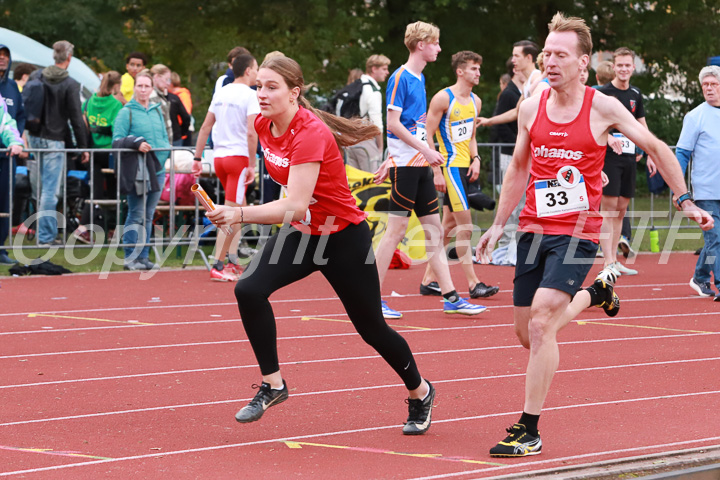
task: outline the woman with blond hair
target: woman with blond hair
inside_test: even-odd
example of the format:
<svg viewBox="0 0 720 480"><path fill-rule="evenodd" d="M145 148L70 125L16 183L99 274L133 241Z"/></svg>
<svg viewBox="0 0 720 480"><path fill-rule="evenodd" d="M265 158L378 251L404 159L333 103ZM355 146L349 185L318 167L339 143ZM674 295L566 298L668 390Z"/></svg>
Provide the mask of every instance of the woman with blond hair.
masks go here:
<svg viewBox="0 0 720 480"><path fill-rule="evenodd" d="M340 147L375 137L379 132L376 127L359 119L346 119L313 109L304 96L305 84L300 66L289 57L276 57L262 63L257 76L257 92L261 113L255 120L255 128L263 148L267 170L275 181L286 187L287 197L263 205L234 207L221 206L206 215L217 225L264 224L289 223L267 242L243 273L235 289L243 325L261 370L262 383L254 399L236 414L236 421L243 423L259 420L267 408L288 399L288 389L279 369L275 320L269 298L272 293L317 271L329 281L344 306L351 321L362 338L377 351L402 379L409 392L409 415L402 432L407 435L424 434L430 426L434 388L421 377L412 354L405 340L386 324L382 314L379 279L374 259L369 228L349 189Z"/></svg>
<svg viewBox="0 0 720 480"><path fill-rule="evenodd" d="M171 78L172 72L168 67L162 64L156 64L150 70L154 84L154 89L150 99L150 103L160 103L165 121L168 134L168 139L173 146L182 146L184 136L188 134L190 122L190 116L187 111L180 98L168 90L172 85Z"/></svg>

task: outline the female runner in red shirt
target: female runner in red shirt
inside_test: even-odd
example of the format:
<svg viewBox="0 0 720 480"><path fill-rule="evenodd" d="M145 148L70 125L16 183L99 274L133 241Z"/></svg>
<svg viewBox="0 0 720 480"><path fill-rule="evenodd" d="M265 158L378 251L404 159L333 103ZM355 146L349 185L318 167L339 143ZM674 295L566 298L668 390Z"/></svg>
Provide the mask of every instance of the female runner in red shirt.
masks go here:
<svg viewBox="0 0 720 480"><path fill-rule="evenodd" d="M275 181L286 187L287 197L263 205L238 207L221 206L206 216L217 225L248 223L261 224L287 223L252 260L234 289L245 330L260 367L263 381L255 398L236 414L236 421L243 423L259 420L266 409L287 400L289 390L279 371L275 318L268 298L275 291L318 271L325 276L342 302L351 321L362 338L377 351L402 379L409 392L409 415L402 432L408 435L424 434L430 426L432 405L435 393L433 386L421 377L409 346L401 336L387 325L382 315L380 289L368 225L350 193L340 148L378 136L377 128L360 120L349 120L315 110L304 97L304 79L299 64L288 57L276 57L263 62L257 74L257 93L261 111L254 124L262 146L267 170Z"/></svg>

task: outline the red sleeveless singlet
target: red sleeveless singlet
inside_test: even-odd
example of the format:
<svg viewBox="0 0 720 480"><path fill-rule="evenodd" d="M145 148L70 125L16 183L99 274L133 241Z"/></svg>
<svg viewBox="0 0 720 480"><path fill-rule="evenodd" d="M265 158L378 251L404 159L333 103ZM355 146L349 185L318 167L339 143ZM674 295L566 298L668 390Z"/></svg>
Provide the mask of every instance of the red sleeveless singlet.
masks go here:
<svg viewBox="0 0 720 480"><path fill-rule="evenodd" d="M526 191L526 204L520 215L519 231L541 233L551 235L566 235L598 242L602 221L599 211L602 193L602 183L601 174L604 163L606 147L597 144L590 127L590 114L594 92L593 88L585 87L585 94L580 112L572 122L561 124L549 119L546 110L547 101L551 88L542 92L537 115L530 131L531 155L530 179Z"/></svg>

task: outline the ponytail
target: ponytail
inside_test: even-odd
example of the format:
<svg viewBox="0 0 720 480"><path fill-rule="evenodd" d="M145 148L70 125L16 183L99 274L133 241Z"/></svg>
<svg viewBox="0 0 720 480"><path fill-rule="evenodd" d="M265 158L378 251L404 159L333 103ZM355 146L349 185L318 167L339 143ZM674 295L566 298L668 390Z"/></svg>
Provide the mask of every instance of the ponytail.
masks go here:
<svg viewBox="0 0 720 480"><path fill-rule="evenodd" d="M301 93L298 98L298 104L307 109L325 123L331 131L339 147L347 147L380 135L381 131L374 125L361 118L348 119L315 109L303 95L307 89L300 66L295 60L285 56L274 56L263 61L261 68L268 68L279 74L290 89L298 87Z"/></svg>
<svg viewBox="0 0 720 480"><path fill-rule="evenodd" d="M347 147L375 137L381 134L380 130L373 124L368 122L364 119L360 118L349 119L337 116L327 112L314 108L304 96L300 95L298 99L299 104L310 111L329 127L339 147Z"/></svg>

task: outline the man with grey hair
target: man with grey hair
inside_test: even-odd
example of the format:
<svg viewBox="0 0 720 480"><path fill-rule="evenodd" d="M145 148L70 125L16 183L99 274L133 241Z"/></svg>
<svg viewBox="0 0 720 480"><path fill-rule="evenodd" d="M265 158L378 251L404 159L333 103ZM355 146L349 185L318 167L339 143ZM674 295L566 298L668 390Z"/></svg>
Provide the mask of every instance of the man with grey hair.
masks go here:
<svg viewBox="0 0 720 480"><path fill-rule="evenodd" d="M38 212L38 242L42 245L55 245L62 242L56 238L58 232L56 212L58 188L61 182L67 154L57 151L65 148L65 140L71 137L67 122L70 122L78 148L87 148L87 136L82 118L79 83L70 77L67 69L71 61L74 47L71 43L63 40L54 43L53 48L54 65L48 66L39 73L44 93L43 108L39 132L27 136L32 149L47 149L55 151L40 154L39 173L41 189ZM82 153L82 163L89 161L89 153Z"/></svg>
<svg viewBox="0 0 720 480"><path fill-rule="evenodd" d="M677 144L676 154L684 174L692 157L692 165L690 183L696 205L712 214L715 221L715 227L703 232L705 244L697 261L694 275L689 284L700 296L713 297L715 301L720 301L720 292L716 295L711 286L711 277L714 277L715 286L720 290L720 192L717 187L720 181L720 66L706 66L700 72L699 79L705 101L685 116L680 137Z"/></svg>

